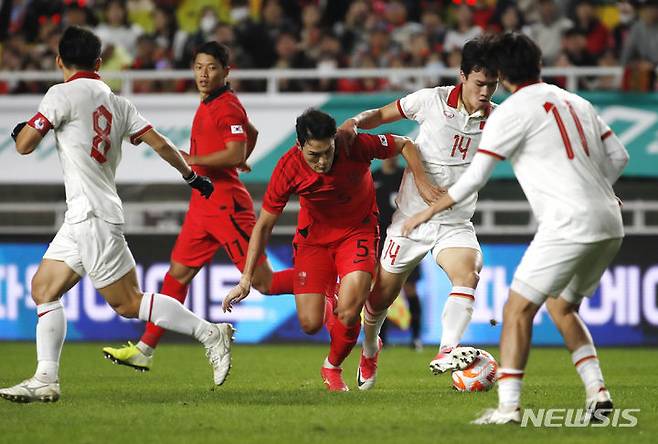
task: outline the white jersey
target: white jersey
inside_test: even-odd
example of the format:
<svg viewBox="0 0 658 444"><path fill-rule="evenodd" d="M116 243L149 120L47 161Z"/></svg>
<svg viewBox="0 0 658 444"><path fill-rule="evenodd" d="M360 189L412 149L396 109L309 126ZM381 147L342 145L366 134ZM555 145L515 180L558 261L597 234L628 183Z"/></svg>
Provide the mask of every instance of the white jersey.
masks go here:
<svg viewBox="0 0 658 444"><path fill-rule="evenodd" d="M549 232L564 239L585 243L623 237L623 227L620 209L611 185L606 178L605 172L609 161L603 141L612 134L611 130L597 115L592 105L584 99L555 86L544 83L536 83L519 89L499 106L489 119L481 141L479 151L503 159L507 157L539 223L538 232Z"/></svg>
<svg viewBox="0 0 658 444"><path fill-rule="evenodd" d="M494 105L469 115L460 100L462 84L456 86L428 88L417 91L402 98L397 101L398 109L402 115L419 123L419 133L415 141L420 151L425 171L429 179L437 185L447 188L456 182L470 163L478 147L485 123ZM396 202L400 211L407 216L411 216L428 207L418 193L412 173L407 169L404 174ZM473 215L478 193L474 193L449 210L434 215L430 221L445 223L460 223L470 221Z"/></svg>
<svg viewBox="0 0 658 444"><path fill-rule="evenodd" d="M67 204L66 223L78 223L93 215L111 223L120 224L124 222L122 204L116 190L115 172L120 159L123 138L130 137L131 143L138 144L140 137L152 127L127 99L114 95L106 84L94 73L78 72L66 82L52 86L41 101L38 113L27 123L44 135L52 128L55 132L56 145L64 176Z"/></svg>

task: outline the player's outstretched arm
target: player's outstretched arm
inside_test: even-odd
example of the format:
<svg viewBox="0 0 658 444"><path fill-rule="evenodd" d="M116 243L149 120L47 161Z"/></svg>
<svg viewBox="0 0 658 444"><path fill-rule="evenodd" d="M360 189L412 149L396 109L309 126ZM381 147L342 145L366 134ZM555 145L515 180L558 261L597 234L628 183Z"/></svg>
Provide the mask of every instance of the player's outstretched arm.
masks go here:
<svg viewBox="0 0 658 444"><path fill-rule="evenodd" d="M180 172L186 182L193 188L199 191L205 198L209 198L214 189L211 181L205 176L198 176L190 167L181 154L167 137L161 134L152 128L140 136L140 140L146 143L164 160Z"/></svg>
<svg viewBox="0 0 658 444"><path fill-rule="evenodd" d="M490 155L479 152L475 155L471 164L455 184L451 186L443 196L426 209L416 214L404 222L402 232L406 237L415 227L428 220L434 215L451 207L481 189L487 182L499 159Z"/></svg>
<svg viewBox="0 0 658 444"><path fill-rule="evenodd" d="M43 137L41 133L34 128L27 124L27 122L21 122L13 129L11 136L16 141L16 151L22 155L26 155L33 152L41 141Z"/></svg>
<svg viewBox="0 0 658 444"><path fill-rule="evenodd" d="M396 102L392 102L380 108L367 110L360 113L344 121L337 129L337 140L345 146L351 146L359 128L364 129L371 129L379 127L383 124L398 121L404 117L399 110Z"/></svg>
<svg viewBox="0 0 658 444"><path fill-rule="evenodd" d="M260 215L253 229L249 243L246 262L240 282L232 289L224 299L223 304L223 312L230 312L234 304L238 303L247 297L251 289L254 271L258 260L263 254L274 226L280 215L271 213L264 209L261 209Z"/></svg>
<svg viewBox="0 0 658 444"><path fill-rule="evenodd" d="M408 167L414 176L414 180L420 195L428 206L430 205L441 197L447 191L437 186L432 184L428 177L422 164L420 151L414 142L410 138L399 136L393 136L398 152L405 158Z"/></svg>

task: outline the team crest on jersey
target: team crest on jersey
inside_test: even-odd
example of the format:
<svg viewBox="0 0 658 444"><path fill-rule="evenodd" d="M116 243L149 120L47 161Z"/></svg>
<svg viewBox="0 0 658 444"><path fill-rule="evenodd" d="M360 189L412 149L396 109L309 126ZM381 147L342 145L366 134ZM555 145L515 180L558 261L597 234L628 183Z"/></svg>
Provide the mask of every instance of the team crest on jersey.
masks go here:
<svg viewBox="0 0 658 444"><path fill-rule="evenodd" d="M447 110L444 110L444 116L448 118L452 118L456 115L452 112Z"/></svg>
<svg viewBox="0 0 658 444"><path fill-rule="evenodd" d="M231 125L230 129L232 134L242 134L244 133L243 126L241 125Z"/></svg>
<svg viewBox="0 0 658 444"><path fill-rule="evenodd" d="M388 142L386 136L384 135L378 135L381 143L381 145L386 147L388 146Z"/></svg>

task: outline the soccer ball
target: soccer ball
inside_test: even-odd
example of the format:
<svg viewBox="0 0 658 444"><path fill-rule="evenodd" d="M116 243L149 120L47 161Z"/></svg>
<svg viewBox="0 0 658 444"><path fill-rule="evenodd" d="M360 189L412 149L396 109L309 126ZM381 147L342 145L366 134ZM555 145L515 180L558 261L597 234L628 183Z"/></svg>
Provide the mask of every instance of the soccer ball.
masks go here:
<svg viewBox="0 0 658 444"><path fill-rule="evenodd" d="M496 376L498 365L492 355L485 351L480 349L480 353L468 367L462 370L457 370L452 372L453 388L461 392L473 392L488 391L495 383L497 378Z"/></svg>

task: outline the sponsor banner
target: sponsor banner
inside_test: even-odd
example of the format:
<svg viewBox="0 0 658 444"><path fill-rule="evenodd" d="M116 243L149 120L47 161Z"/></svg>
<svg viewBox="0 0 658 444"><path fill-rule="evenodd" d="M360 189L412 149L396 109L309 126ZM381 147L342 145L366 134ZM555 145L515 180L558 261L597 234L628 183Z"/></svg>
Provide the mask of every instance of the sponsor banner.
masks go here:
<svg viewBox="0 0 658 444"><path fill-rule="evenodd" d="M599 345L658 345L658 260L650 252L658 243L658 237L627 239L619 255L603 276L600 287L592 298L584 301L579 312ZM213 322L230 321L238 328L237 342L254 343L278 341L328 341L326 330L314 336L306 336L298 325L294 300L291 295L265 296L255 291L231 313L224 314L221 309L222 297L239 281L240 273L222 254L209 266L202 269L192 283L186 305L197 314ZM30 281L47 247L47 243L1 243L0 248L0 340L34 340L37 317L30 295ZM526 248L527 243L504 243L482 242L485 263L477 293L472 322L462 342L466 344L498 344L501 330L502 312L514 271ZM69 340L87 340L120 341L139 338L143 330L142 321L121 319L99 296L86 277L63 297L67 315ZM421 264L422 277L417 286L423 307L422 338L425 343L438 343L441 335L440 317L451 284L428 256ZM157 292L168 267L168 255L172 242L163 242L162 238L145 236L128 239L138 264L137 272L143 291ZM560 345L564 342L543 308L534 320L533 344ZM275 242L267 251L274 270L290 267L291 248L288 242ZM409 331L391 327L388 332L391 343L409 342Z"/></svg>
<svg viewBox="0 0 658 444"><path fill-rule="evenodd" d="M252 172L241 176L245 182L267 182L274 166L283 153L295 143L294 121L297 116L307 107L319 107L334 116L338 124L361 111L382 106L399 98L400 94L300 94L273 96L258 94L240 94L241 99L252 121L259 130L259 138L256 148L249 161L253 168ZM654 167L658 162L658 94L625 94L613 92L582 93L595 105L604 119L611 125L631 154L631 160L623 175L639 177L657 177L658 173ZM6 166L0 176L0 183L63 183L51 130L36 152L29 156L19 156L15 151L10 134L14 124L36 115L40 98L36 96L4 97L0 106L0 132L0 164ZM140 112L182 149L188 149L191 124L198 102L198 96L189 94L175 95L164 94L155 96L136 96L132 98ZM177 173L144 145L135 147L125 142L123 148L123 160L117 172L117 182L122 183L178 183L180 179ZM378 133L389 132L416 137L417 124L405 119L377 129ZM494 178L509 178L513 175L508 162L502 162L494 172ZM244 130L235 124L230 130L235 134ZM504 100L502 94L496 101Z"/></svg>

